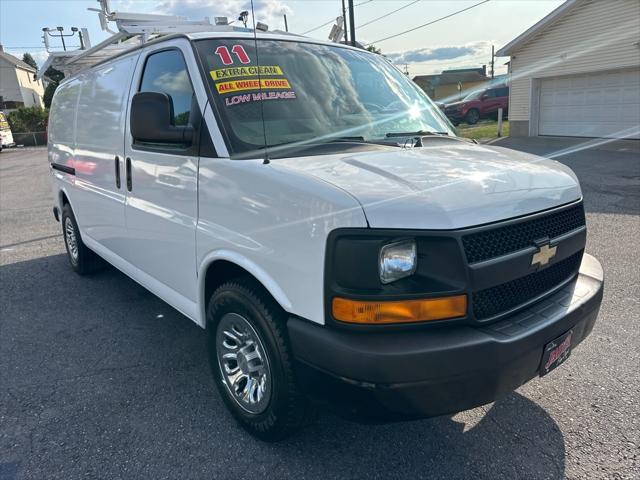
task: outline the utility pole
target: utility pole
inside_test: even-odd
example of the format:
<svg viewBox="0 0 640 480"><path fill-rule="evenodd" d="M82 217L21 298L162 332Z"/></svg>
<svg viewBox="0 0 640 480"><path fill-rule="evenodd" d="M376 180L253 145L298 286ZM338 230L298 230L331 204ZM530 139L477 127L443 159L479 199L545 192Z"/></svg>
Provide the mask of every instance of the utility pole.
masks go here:
<svg viewBox="0 0 640 480"><path fill-rule="evenodd" d="M495 57L494 50L494 45L492 45L491 64L491 78L493 81L494 77L494 71L495 73L494 66Z"/></svg>
<svg viewBox="0 0 640 480"><path fill-rule="evenodd" d="M351 40L351 46L355 47L356 45L355 21L354 12L354 5L353 0L349 0L349 18L350 22Z"/></svg>
<svg viewBox="0 0 640 480"><path fill-rule="evenodd" d="M346 13L345 0L342 0L342 12L344 31L344 43L347 44L348 42L347 18Z"/></svg>
<svg viewBox="0 0 640 480"><path fill-rule="evenodd" d="M289 31L288 28L287 18L286 14L283 14L284 18L285 31L287 32Z"/></svg>

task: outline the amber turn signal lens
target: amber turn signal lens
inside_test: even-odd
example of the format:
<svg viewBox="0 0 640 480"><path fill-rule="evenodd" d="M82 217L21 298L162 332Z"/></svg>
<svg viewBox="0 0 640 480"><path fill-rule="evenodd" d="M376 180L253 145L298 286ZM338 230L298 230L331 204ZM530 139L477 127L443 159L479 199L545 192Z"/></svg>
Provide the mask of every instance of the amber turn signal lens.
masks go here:
<svg viewBox="0 0 640 480"><path fill-rule="evenodd" d="M344 322L362 324L383 324L406 323L429 321L460 317L466 315L467 303L466 295L414 300L394 301L359 301L336 297L332 302L332 312L335 319Z"/></svg>

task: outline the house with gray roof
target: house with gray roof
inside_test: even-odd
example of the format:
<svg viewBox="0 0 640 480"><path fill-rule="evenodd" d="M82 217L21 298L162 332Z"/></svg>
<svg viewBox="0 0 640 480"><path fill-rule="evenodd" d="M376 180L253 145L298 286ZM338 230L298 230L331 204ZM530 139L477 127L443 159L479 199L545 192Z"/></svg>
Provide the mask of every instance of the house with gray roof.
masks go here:
<svg viewBox="0 0 640 480"><path fill-rule="evenodd" d="M22 107L43 106L44 85L42 80L35 80L34 77L36 70L32 67L16 57L5 52L0 44L0 110L7 111Z"/></svg>

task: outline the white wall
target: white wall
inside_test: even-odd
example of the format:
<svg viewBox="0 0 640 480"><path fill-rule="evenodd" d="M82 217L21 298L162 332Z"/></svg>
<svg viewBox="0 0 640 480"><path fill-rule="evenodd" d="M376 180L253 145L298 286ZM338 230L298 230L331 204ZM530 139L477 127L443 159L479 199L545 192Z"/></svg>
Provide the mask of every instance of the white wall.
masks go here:
<svg viewBox="0 0 640 480"><path fill-rule="evenodd" d="M22 96L25 107L39 106L40 107L44 106L43 100L44 90L43 84L41 80L37 81L33 80L33 72L20 69L16 69L16 73Z"/></svg>
<svg viewBox="0 0 640 480"><path fill-rule="evenodd" d="M638 22L640 18L640 0L583 0L560 20L540 32L525 45L511 55L511 81L509 115L510 120L529 120L530 98L532 79L598 71L607 71L640 66L640 30Z"/></svg>
<svg viewBox="0 0 640 480"><path fill-rule="evenodd" d="M37 106L44 107L43 101L44 89L42 80L37 81L33 80L33 72L17 68L12 64L0 58L0 96L1 94L6 102L10 101L23 102L25 107Z"/></svg>
<svg viewBox="0 0 640 480"><path fill-rule="evenodd" d="M0 58L0 94L4 99L6 101L23 101L19 83L17 82L16 70L14 65Z"/></svg>

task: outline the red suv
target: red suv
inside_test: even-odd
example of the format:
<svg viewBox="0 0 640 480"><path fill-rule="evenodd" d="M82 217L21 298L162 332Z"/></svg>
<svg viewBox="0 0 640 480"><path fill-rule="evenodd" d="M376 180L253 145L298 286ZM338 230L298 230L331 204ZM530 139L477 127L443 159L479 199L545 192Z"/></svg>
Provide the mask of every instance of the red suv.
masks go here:
<svg viewBox="0 0 640 480"><path fill-rule="evenodd" d="M460 101L445 105L444 110L445 115L456 125L464 121L469 124L476 124L479 119L496 116L499 108L503 108L503 115L506 116L508 112L509 87L493 87L488 89L472 92Z"/></svg>

